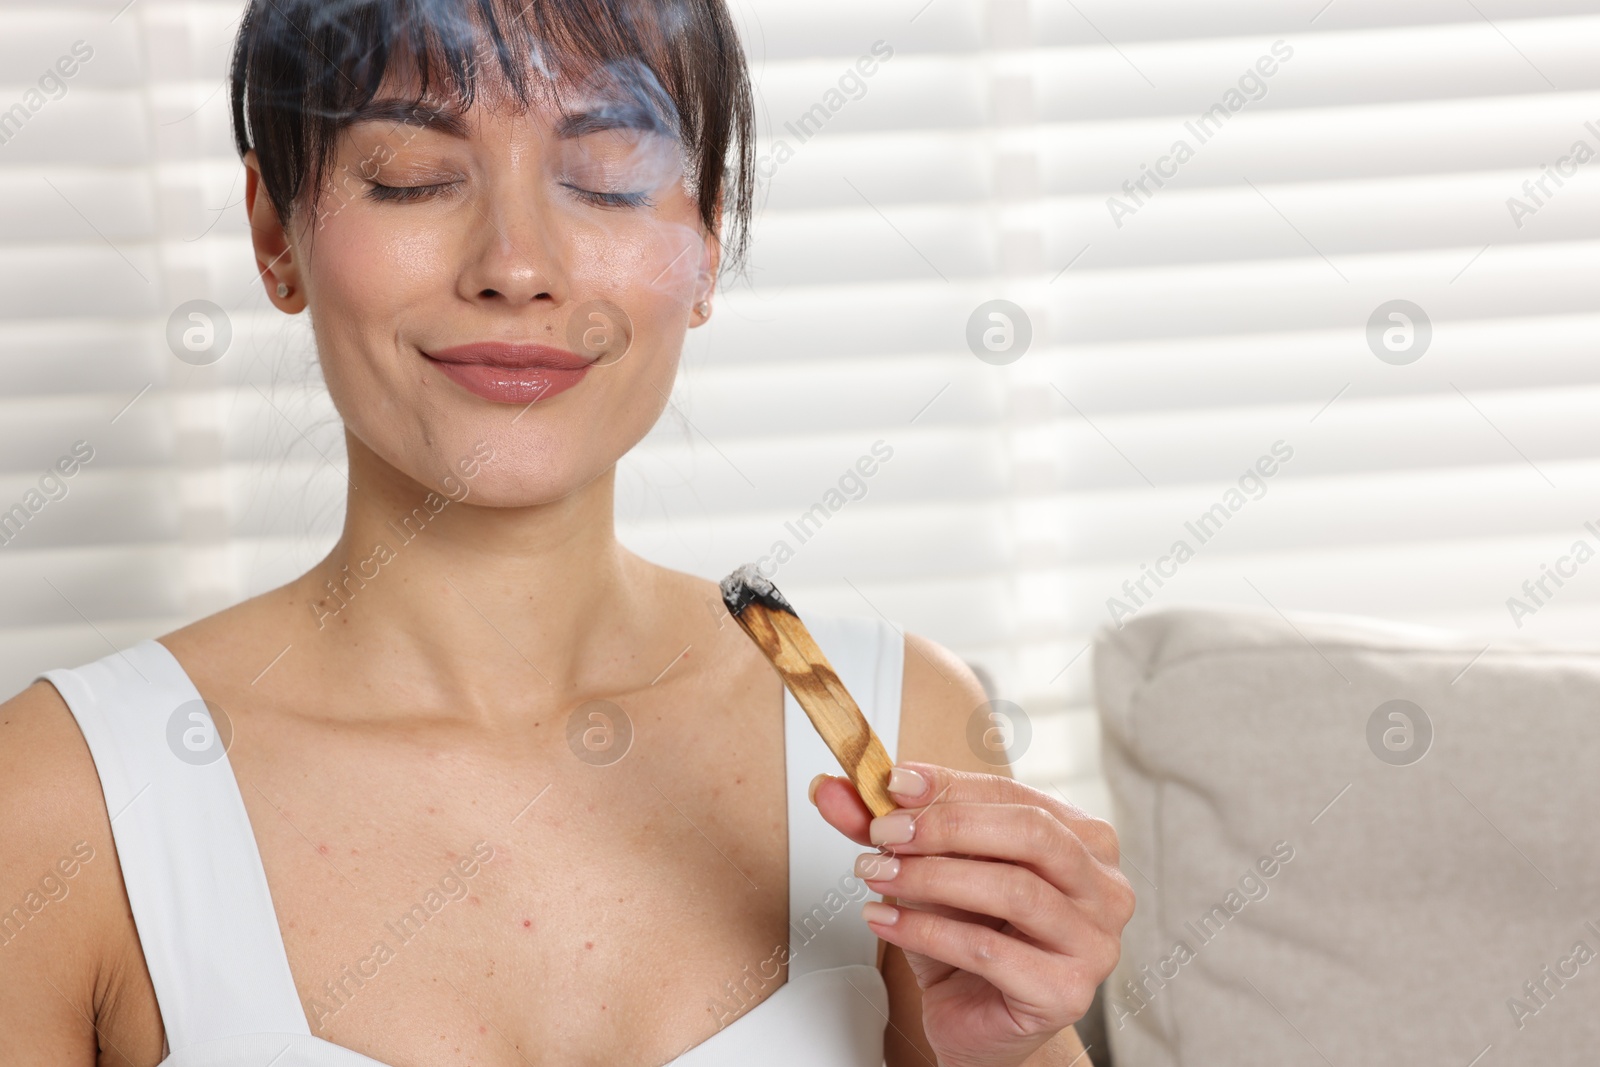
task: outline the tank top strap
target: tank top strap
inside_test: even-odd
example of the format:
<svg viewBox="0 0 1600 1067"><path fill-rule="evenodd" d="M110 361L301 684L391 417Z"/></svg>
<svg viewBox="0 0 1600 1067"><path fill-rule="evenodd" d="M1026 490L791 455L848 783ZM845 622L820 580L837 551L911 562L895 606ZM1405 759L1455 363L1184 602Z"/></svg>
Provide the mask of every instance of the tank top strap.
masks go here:
<svg viewBox="0 0 1600 1067"><path fill-rule="evenodd" d="M853 964L876 965L878 939L860 916L860 905L867 900L882 900L853 874L855 858L871 847L857 845L825 821L808 798L808 784L818 773L841 774L841 767L790 692L784 692L789 842L789 884L790 937L789 982L808 972ZM814 615L796 610L893 759L898 745L904 648L901 632L881 620Z"/></svg>
<svg viewBox="0 0 1600 1067"><path fill-rule="evenodd" d="M232 733L209 709L181 665L161 643L150 638L84 666L46 671L37 677L51 681L69 707L87 743L102 786L124 883L171 1050L251 1032L310 1034L293 981L253 830L225 749Z"/></svg>

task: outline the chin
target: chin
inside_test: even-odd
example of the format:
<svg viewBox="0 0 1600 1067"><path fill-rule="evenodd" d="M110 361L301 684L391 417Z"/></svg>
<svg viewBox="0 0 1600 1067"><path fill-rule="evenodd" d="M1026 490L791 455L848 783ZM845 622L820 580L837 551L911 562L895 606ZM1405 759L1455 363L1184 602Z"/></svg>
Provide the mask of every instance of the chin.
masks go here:
<svg viewBox="0 0 1600 1067"><path fill-rule="evenodd" d="M457 496L460 501L484 507L513 509L554 504L574 496L608 471L615 464L533 463L520 463L509 459L502 465L498 456L495 462L485 466L477 476L467 483L470 491L465 497Z"/></svg>
<svg viewBox="0 0 1600 1067"><path fill-rule="evenodd" d="M385 461L428 489L453 501L498 508L530 507L560 502L585 488L612 468L634 439L611 439L616 431L597 437L591 430L600 423L593 419L535 421L534 407L515 426L509 425L510 414L454 420L451 426L430 425L426 438L383 457Z"/></svg>

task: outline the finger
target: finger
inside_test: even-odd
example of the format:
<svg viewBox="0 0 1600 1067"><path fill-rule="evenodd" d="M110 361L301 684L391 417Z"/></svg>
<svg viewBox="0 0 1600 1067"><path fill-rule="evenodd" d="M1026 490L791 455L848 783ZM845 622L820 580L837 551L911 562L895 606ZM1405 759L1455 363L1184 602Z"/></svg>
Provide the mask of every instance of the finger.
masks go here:
<svg viewBox="0 0 1600 1067"><path fill-rule="evenodd" d="M862 912L874 934L910 953L919 953L985 979L1007 998L1013 1013L1030 1033L1058 1030L1084 1016L1091 1004L1096 983L1087 964L1072 957L1056 955L989 927L963 922L929 912L868 902ZM891 915L878 909L891 908L893 922L880 922L878 917Z"/></svg>
<svg viewBox="0 0 1600 1067"><path fill-rule="evenodd" d="M823 774L812 780L811 799L825 820L857 844L870 846L869 829L873 814L860 797L853 783L846 779Z"/></svg>
<svg viewBox="0 0 1600 1067"><path fill-rule="evenodd" d="M919 808L935 804L966 801L990 803L1030 804L1044 808L1081 837L1100 862L1116 866L1119 858L1119 846L1114 828L1107 822L1092 817L1067 801L1003 775L960 771L934 764L906 761L895 764L888 787L891 797L903 808Z"/></svg>
<svg viewBox="0 0 1600 1067"><path fill-rule="evenodd" d="M932 904L1010 922L1025 938L1050 951L1072 955L1093 950L1098 939L1092 923L1057 889L1022 865L940 857L908 856L885 857L874 853L857 858L856 872L874 892L923 905Z"/></svg>
<svg viewBox="0 0 1600 1067"><path fill-rule="evenodd" d="M910 898L902 894L886 890L877 890L890 903L927 910L963 921L977 923L997 928L1005 924L1005 920L977 911L972 911L941 903ZM869 884L892 877L893 872L898 870L899 859L889 852L875 852L858 856L853 869L854 875Z"/></svg>
<svg viewBox="0 0 1600 1067"><path fill-rule="evenodd" d="M965 802L941 803L916 810L900 810L870 821L869 842L899 855L934 855L955 853L1025 865L1061 892L1078 899L1096 901L1116 893L1116 885L1125 882L1120 873L1098 861L1085 844L1048 810L1033 805Z"/></svg>

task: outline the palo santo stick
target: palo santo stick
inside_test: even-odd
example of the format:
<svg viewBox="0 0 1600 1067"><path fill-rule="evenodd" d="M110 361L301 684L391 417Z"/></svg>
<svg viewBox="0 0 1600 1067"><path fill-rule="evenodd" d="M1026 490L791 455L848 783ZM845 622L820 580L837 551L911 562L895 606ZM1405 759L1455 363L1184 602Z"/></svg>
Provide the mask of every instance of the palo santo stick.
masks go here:
<svg viewBox="0 0 1600 1067"><path fill-rule="evenodd" d="M851 780L874 817L884 815L898 807L886 790L892 763L887 751L793 608L770 581L760 575L752 565L746 564L722 580L720 586L727 610L778 671L782 679Z"/></svg>

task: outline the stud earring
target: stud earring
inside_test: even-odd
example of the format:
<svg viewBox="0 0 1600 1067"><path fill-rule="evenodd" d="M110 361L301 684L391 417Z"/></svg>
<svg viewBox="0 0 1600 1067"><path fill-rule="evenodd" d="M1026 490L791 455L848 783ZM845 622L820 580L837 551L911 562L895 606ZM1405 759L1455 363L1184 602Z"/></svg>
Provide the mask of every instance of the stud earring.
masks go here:
<svg viewBox="0 0 1600 1067"><path fill-rule="evenodd" d="M702 318L708 318L710 311L710 305L708 301L702 300L696 304L694 309Z"/></svg>
<svg viewBox="0 0 1600 1067"><path fill-rule="evenodd" d="M280 282L277 286L276 292L279 297L284 298L288 296L292 290L291 287L284 283Z"/></svg>

